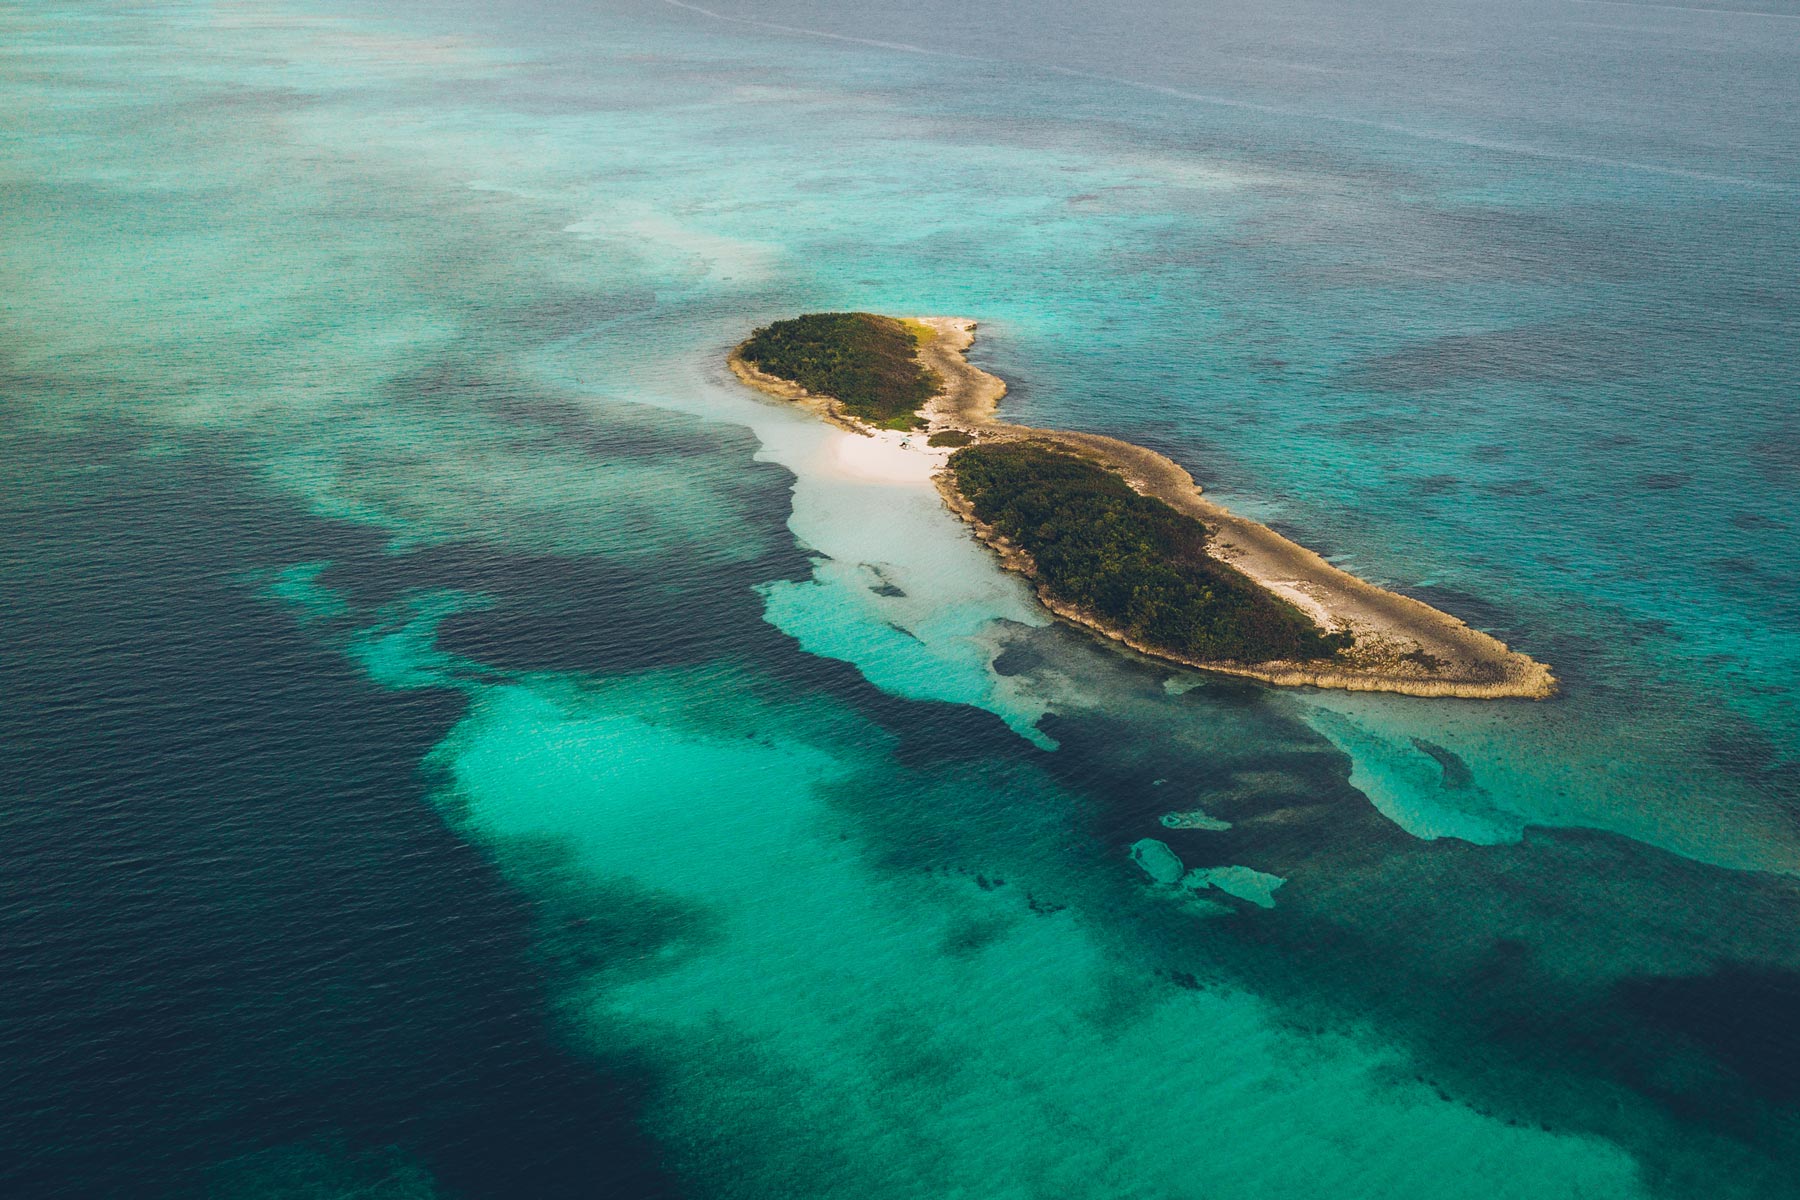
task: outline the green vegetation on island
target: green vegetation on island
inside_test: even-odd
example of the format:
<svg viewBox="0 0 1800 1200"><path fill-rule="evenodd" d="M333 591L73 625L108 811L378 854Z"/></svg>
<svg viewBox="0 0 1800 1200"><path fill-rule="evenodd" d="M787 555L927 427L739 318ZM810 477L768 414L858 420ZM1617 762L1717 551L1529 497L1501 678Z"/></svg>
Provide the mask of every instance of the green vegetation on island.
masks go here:
<svg viewBox="0 0 1800 1200"><path fill-rule="evenodd" d="M902 321L868 312L807 314L758 328L739 350L740 358L765 373L798 384L815 394L833 397L847 414L879 427L908 430L920 424L917 409L941 389L942 380L918 361L918 340L913 328Z"/></svg>
<svg viewBox="0 0 1800 1200"><path fill-rule="evenodd" d="M948 461L956 486L973 507L975 515L1032 556L1038 582L1052 599L1077 607L1150 649L1196 660L1246 663L1327 658L1352 644L1348 633L1322 633L1302 611L1266 592L1242 574L1206 553L1207 527L1160 500L1138 494L1119 475L1090 460L1038 443L1014 441L959 449Z"/></svg>
<svg viewBox="0 0 1800 1200"><path fill-rule="evenodd" d="M949 429L931 433L926 441L930 447L942 447L959 448L973 444L976 439L966 431L955 429Z"/></svg>

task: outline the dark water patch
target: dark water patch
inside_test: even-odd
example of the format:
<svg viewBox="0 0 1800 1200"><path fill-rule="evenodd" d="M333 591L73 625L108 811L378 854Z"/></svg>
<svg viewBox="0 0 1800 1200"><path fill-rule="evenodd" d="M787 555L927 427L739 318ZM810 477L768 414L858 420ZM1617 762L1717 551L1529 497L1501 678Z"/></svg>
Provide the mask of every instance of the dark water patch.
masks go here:
<svg viewBox="0 0 1800 1200"><path fill-rule="evenodd" d="M1546 494L1550 489L1539 480L1523 478L1499 481L1489 484L1478 484L1476 489L1498 497L1526 497Z"/></svg>
<svg viewBox="0 0 1800 1200"><path fill-rule="evenodd" d="M1256 708L1266 703L1269 690L1267 686L1252 680L1231 676L1211 675L1195 672L1189 678L1198 677L1199 685L1194 691L1204 691L1208 704L1226 708ZM1152 662L1147 664L1148 669L1155 670L1161 665Z"/></svg>
<svg viewBox="0 0 1800 1200"><path fill-rule="evenodd" d="M645 1081L632 1069L573 1058L559 1047L534 959L532 914L485 860L450 834L428 807L418 763L463 711L453 693L381 691L242 581L249 568L327 557L344 562L385 558L378 536L305 517L206 455L150 462L113 443L60 441L8 446L8 481L40 458L107 466L23 507L5 490L10 545L27 551L7 568L0 667L0 723L14 747L3 813L10 868L0 880L0 952L8 985L0 994L0 1060L7 1064L8 1114L0 1124L0 1178L12 1196L194 1195L219 1163L282 1146L341 1138L352 1156L395 1151L454 1195L665 1195L669 1189L634 1123Z"/></svg>
<svg viewBox="0 0 1800 1200"><path fill-rule="evenodd" d="M393 1148L355 1150L341 1137L321 1136L300 1144L257 1151L223 1163L208 1172L204 1193L208 1200L332 1200L339 1197L354 1197L358 1200L435 1200L440 1194L428 1172Z"/></svg>
<svg viewBox="0 0 1800 1200"><path fill-rule="evenodd" d="M1398 415L1391 416L1369 413L1332 423L1300 426L1300 431L1313 433L1329 441L1341 441L1346 444L1390 445L1414 436L1417 430L1416 420Z"/></svg>
<svg viewBox="0 0 1800 1200"><path fill-rule="evenodd" d="M1521 1121L1561 1128L1584 1128L1616 1139L1652 1161L1707 1149L1691 1127L1686 1142L1651 1145L1657 1126L1691 1126L1696 1108L1715 1108L1716 1070L1678 1064L1638 1013L1607 1003L1608 983L1645 966L1662 973L1696 969L1724 946L1791 963L1800 952L1790 937L1770 937L1770 909L1752 899L1747 917L1736 879L1726 872L1690 871L1688 865L1614 838L1538 836L1517 847L1480 848L1447 841L1415 846L1390 845L1366 828L1355 835L1359 853L1314 848L1306 860L1280 865L1291 840L1250 849L1291 875L1275 914L1258 933L1255 944L1282 944L1290 951L1339 960L1312 980L1320 986L1347 987L1342 969L1386 972L1362 997L1406 1035L1462 1099ZM1741 1139L1756 1136L1773 1116L1753 1103L1733 1123L1703 1125ZM1792 914L1799 899L1785 882L1770 888L1766 903ZM1337 813L1320 809L1313 832L1346 838ZM1790 1164L1800 1144L1791 1140L1770 1149ZM1615 1088L1640 1097L1632 1106L1605 1098ZM1696 874L1707 874L1710 886L1694 887ZM1307 914L1325 918L1327 929L1319 930Z"/></svg>
<svg viewBox="0 0 1800 1200"><path fill-rule="evenodd" d="M1750 449L1752 465L1765 480L1790 487L1796 475L1800 475L1800 430L1789 426L1757 441Z"/></svg>
<svg viewBox="0 0 1800 1200"><path fill-rule="evenodd" d="M1059 838L1057 830L1046 827L1052 811L1016 811L999 804L969 804L969 796L1046 795L1050 790L1037 765L1043 752L1020 753L1018 737L997 721L961 731L960 738L934 753L929 744L930 727L905 728L893 746L894 762L821 789L819 794L845 821L845 834L865 843L871 863L905 874L945 874L961 877L976 891L994 891L1016 877L1012 865L1027 863L1032 852L1052 850ZM1022 912L1028 905L1025 888L1014 889ZM957 731L947 723L937 730L949 736ZM991 852L1000 844L1008 848L1001 858ZM1040 898L1058 904L1063 897L1047 894Z"/></svg>
<svg viewBox="0 0 1800 1200"><path fill-rule="evenodd" d="M522 552L473 538L434 545L406 554L336 555L319 579L320 585L355 596L358 610L345 624L366 621L371 610L421 591L457 590L483 595L491 604L448 616L439 627L439 645L451 652L501 670L549 670L619 674L730 657L792 658L791 640L764 621L754 586L775 579L806 579L812 563L782 530L791 506L791 476L778 466L748 463L754 443L745 431L718 426L706 437L664 432L640 441L634 429L595 423L596 438L614 453L675 457L699 470L728 459L739 462L723 492L731 518L725 525L760 549L747 556L720 549L647 557L578 556Z"/></svg>
<svg viewBox="0 0 1800 1200"><path fill-rule="evenodd" d="M1681 640L1683 634L1673 622L1659 618L1640 618L1630 622L1624 630L1625 636L1635 645L1657 640Z"/></svg>
<svg viewBox="0 0 1800 1200"><path fill-rule="evenodd" d="M1638 261L1654 250L1653 244L1619 224L1585 220L1564 210L1475 203L1409 205L1404 214L1390 214L1383 223L1385 235L1370 248L1384 259L1398 251L1402 256L1385 271L1415 287L1421 273L1466 287L1476 280L1533 281L1621 277L1627 271L1621 264Z"/></svg>
<svg viewBox="0 0 1800 1200"><path fill-rule="evenodd" d="M1774 631L1800 632L1800 577L1772 568L1786 565L1785 558L1755 558L1741 555L1708 559L1704 565L1712 572L1711 580L1720 592L1754 606L1759 618Z"/></svg>
<svg viewBox="0 0 1800 1200"><path fill-rule="evenodd" d="M496 339L511 347L549 342L573 336L608 323L650 312L656 305L656 292L647 286L627 287L606 292L557 287L537 278L526 298L496 301L492 296L481 297L467 307L470 324L479 328L484 338Z"/></svg>
<svg viewBox="0 0 1800 1200"><path fill-rule="evenodd" d="M1022 644L1013 644L1007 646L991 663L995 675L1006 678L1030 674L1044 666L1046 661L1043 655Z"/></svg>
<svg viewBox="0 0 1800 1200"><path fill-rule="evenodd" d="M1163 969L1157 973L1175 986L1184 990L1197 991L1202 989L1203 985L1199 978L1189 972L1169 969Z"/></svg>
<svg viewBox="0 0 1800 1200"><path fill-rule="evenodd" d="M1443 773L1443 787L1453 790L1466 790L1473 785L1473 776L1466 762L1452 751L1444 747L1414 736L1410 740L1415 747L1438 762Z"/></svg>
<svg viewBox="0 0 1800 1200"><path fill-rule="evenodd" d="M1621 356L1619 331L1595 326L1564 324L1501 329L1435 338L1363 360L1343 372L1343 381L1354 388L1385 391L1433 390L1476 381L1502 381L1557 385L1602 383L1617 377L1619 370L1635 376L1642 368Z"/></svg>
<svg viewBox="0 0 1800 1200"><path fill-rule="evenodd" d="M1296 543L1310 549L1329 561L1341 553L1341 547L1315 531L1303 528L1282 520L1270 520L1265 522L1267 527Z"/></svg>
<svg viewBox="0 0 1800 1200"><path fill-rule="evenodd" d="M1800 760L1776 742L1759 726L1736 714L1720 713L1702 741L1703 755L1712 765L1744 781L1754 795L1758 795L1771 810L1800 827Z"/></svg>
<svg viewBox="0 0 1800 1200"><path fill-rule="evenodd" d="M1743 772L1762 772L1784 759L1782 748L1763 729L1748 720L1733 714L1719 716L1703 741L1704 754L1712 764L1724 770Z"/></svg>
<svg viewBox="0 0 1800 1200"><path fill-rule="evenodd" d="M1190 422L1152 417L1139 411L1134 414L1130 437L1134 442L1183 464L1194 464L1195 478L1203 484L1215 469L1211 464L1225 457L1225 447L1219 440L1197 431ZM1121 397L1120 407L1107 409L1102 411L1132 411L1136 408L1127 397ZM1118 437L1117 430L1098 429L1094 432ZM1172 380L1169 386L1177 386L1180 381Z"/></svg>
<svg viewBox="0 0 1800 1200"><path fill-rule="evenodd" d="M880 565L866 563L861 566L875 581L867 590L876 595L894 598L904 598L907 593L892 581L884 569Z"/></svg>
<svg viewBox="0 0 1800 1200"><path fill-rule="evenodd" d="M971 918L954 922L944 933L942 943L943 952L950 957L971 956L994 944L1006 935L1013 927L1013 921L1000 918Z"/></svg>
<svg viewBox="0 0 1800 1200"><path fill-rule="evenodd" d="M1449 495L1459 491L1463 483L1459 476L1445 474L1416 478L1409 483L1409 490L1415 495L1429 497Z"/></svg>
<svg viewBox="0 0 1800 1200"><path fill-rule="evenodd" d="M536 445L560 453L578 453L594 459L597 468L616 462L688 458L696 469L705 469L722 449L748 436L745 430L705 423L677 414L614 402L584 401L545 392L542 387L460 358L445 359L390 381L386 389L389 402L428 411L490 415L525 445Z"/></svg>
<svg viewBox="0 0 1800 1200"><path fill-rule="evenodd" d="M1093 801L1091 831L1118 873L1130 843L1147 835L1166 841L1189 867L1240 864L1286 877L1273 910L1243 909L1230 918L1203 922L1121 891L1109 920L1137 923L1139 944L1161 971L1235 980L1270 998L1301 1027L1338 1027L1373 1019L1449 1096L1516 1125L1591 1132L1616 1140L1642 1158L1667 1195L1704 1196L1714 1167L1728 1171L1737 1195L1762 1195L1757 1180L1780 1180L1800 1159L1800 1111L1780 1088L1732 1083L1734 1050L1704 1029L1677 1047L1646 1010L1620 1001L1625 981L1707 975L1724 958L1782 974L1800 969L1800 881L1710 868L1612 835L1581 831L1533 832L1517 845L1479 846L1457 840L1417 841L1383 818L1347 782L1348 760L1303 729L1287 726L1276 709L1217 711L1196 691L1187 723L1151 724L1127 702L1108 703L1112 716L1067 713L1055 728L1063 749L1044 763L1060 783ZM1232 823L1227 831L1161 828L1159 812L1192 807ZM1466 762L1438 757L1448 785L1472 783Z"/></svg>
<svg viewBox="0 0 1800 1200"><path fill-rule="evenodd" d="M505 874L529 897L536 916L535 954L547 964L554 978L615 982L680 967L691 956L717 944L722 935L722 915L697 906L691 900L651 890L629 879L601 877L580 866L577 851L563 839L513 839L489 847Z"/></svg>
<svg viewBox="0 0 1800 1200"><path fill-rule="evenodd" d="M1693 478L1690 474L1673 472L1649 473L1640 475L1635 479L1636 486L1643 490L1652 491L1664 491L1680 489L1691 483Z"/></svg>
<svg viewBox="0 0 1800 1200"><path fill-rule="evenodd" d="M603 559L496 553L460 548L420 555L420 580L440 580L497 598L495 607L455 614L440 625L440 645L450 651L502 669L585 671L613 674L696 663L720 657L780 651L783 636L761 619L761 605L752 589L758 582L804 575L805 562L787 554L727 563L693 562L691 572L668 571L668 561L625 563ZM334 570L325 576L329 582L352 577Z"/></svg>
<svg viewBox="0 0 1800 1200"><path fill-rule="evenodd" d="M1512 628L1520 624L1517 615L1504 607L1482 596L1442 584L1433 584L1396 589L1461 619L1475 628L1487 630Z"/></svg>
<svg viewBox="0 0 1800 1200"><path fill-rule="evenodd" d="M1761 514L1749 512L1738 512L1731 515L1730 522L1735 528L1752 531L1770 531L1788 528L1788 523Z"/></svg>
<svg viewBox="0 0 1800 1200"><path fill-rule="evenodd" d="M1616 988L1621 1003L1657 1028L1694 1043L1764 1099L1781 1104L1800 1104L1800 991L1800 972L1729 962L1698 976L1637 978L1623 981Z"/></svg>

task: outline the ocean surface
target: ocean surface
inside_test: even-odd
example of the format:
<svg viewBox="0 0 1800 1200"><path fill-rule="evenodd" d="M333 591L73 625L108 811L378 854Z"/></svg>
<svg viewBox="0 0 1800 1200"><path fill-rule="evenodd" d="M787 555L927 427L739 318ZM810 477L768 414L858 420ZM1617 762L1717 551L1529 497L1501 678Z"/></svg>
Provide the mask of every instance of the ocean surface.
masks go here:
<svg viewBox="0 0 1800 1200"><path fill-rule="evenodd" d="M1108 1200L1800 1197L1800 6L1779 0L1715 7L1586 0L1193 0L826 3L821 0L20 1L0 9L0 1195L11 1197L607 1197ZM1010 419L1111 433L1168 452L1218 496L1375 581L1431 601L1553 666L1564 694L1542 705L1275 690L1155 667L1048 622L919 482L846 468L840 434L738 387L722 355L759 322L834 307L978 319L975 361L1008 379Z"/></svg>

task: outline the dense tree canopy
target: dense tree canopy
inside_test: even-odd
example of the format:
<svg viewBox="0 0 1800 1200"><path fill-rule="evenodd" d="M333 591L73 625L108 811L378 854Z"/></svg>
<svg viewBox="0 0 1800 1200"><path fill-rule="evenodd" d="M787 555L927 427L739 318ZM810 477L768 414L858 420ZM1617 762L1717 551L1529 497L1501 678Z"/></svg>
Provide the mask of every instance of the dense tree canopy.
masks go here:
<svg viewBox="0 0 1800 1200"><path fill-rule="evenodd" d="M917 408L943 387L939 377L918 362L918 344L911 328L900 321L868 312L806 314L757 329L740 350L741 357L765 373L800 384L811 392L836 398L848 414L878 426L909 430L919 423Z"/></svg>
<svg viewBox="0 0 1800 1200"><path fill-rule="evenodd" d="M1308 617L1206 552L1207 528L1158 499L1138 495L1119 475L1089 460L1036 443L1012 442L972 446L957 451L948 461L958 487L973 505L976 515L1033 555L1039 580L1052 597L1085 610L1149 647L1207 661L1255 662L1329 657L1350 644L1349 634L1323 634Z"/></svg>

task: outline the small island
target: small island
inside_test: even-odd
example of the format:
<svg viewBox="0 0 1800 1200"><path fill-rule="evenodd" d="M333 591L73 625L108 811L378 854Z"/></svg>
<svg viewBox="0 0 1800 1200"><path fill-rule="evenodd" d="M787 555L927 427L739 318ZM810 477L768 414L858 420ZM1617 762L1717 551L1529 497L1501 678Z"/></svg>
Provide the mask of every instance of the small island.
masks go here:
<svg viewBox="0 0 1800 1200"><path fill-rule="evenodd" d="M729 356L734 374L762 392L799 404L856 434L905 433L904 447L945 457L935 480L946 503L1009 568L1033 580L1040 602L1057 616L1154 658L1278 684L1477 698L1545 698L1555 693L1555 680L1546 667L1429 605L1359 580L1274 531L1204 499L1188 472L1158 452L1102 435L1014 426L995 416L1005 383L966 361L976 323L956 318L904 319L854 312L811 314L759 328Z"/></svg>
<svg viewBox="0 0 1800 1200"><path fill-rule="evenodd" d="M828 398L838 416L881 429L910 430L924 423L919 408L944 389L943 379L919 361L920 343L932 334L927 326L866 313L828 313L805 315L757 329L736 351L735 359L814 396Z"/></svg>

